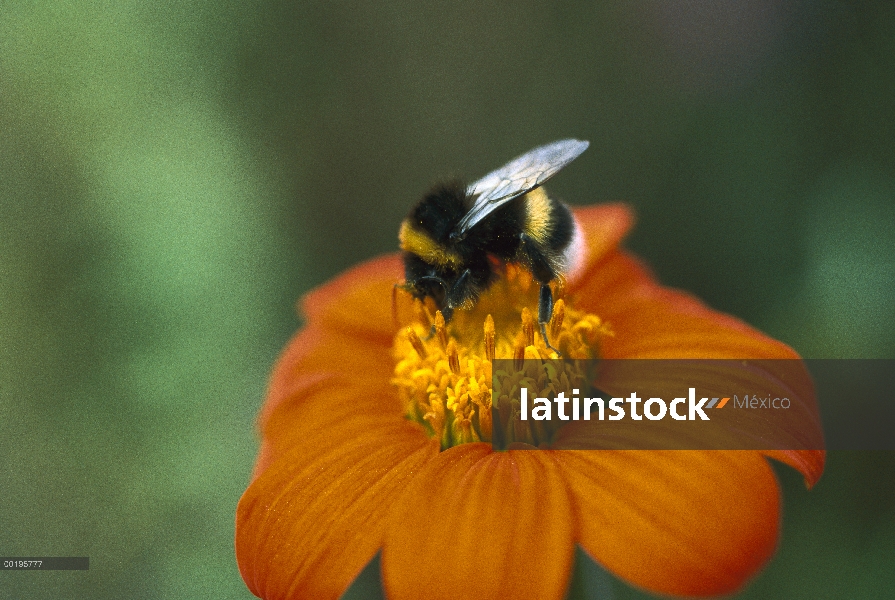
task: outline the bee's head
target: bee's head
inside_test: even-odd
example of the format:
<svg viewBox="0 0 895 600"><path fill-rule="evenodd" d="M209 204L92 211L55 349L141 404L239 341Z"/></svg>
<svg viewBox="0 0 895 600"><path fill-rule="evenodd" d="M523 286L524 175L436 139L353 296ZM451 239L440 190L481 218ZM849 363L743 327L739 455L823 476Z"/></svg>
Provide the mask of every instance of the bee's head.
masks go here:
<svg viewBox="0 0 895 600"><path fill-rule="evenodd" d="M405 278L406 282L403 287L415 297L422 299L428 297L433 299L438 306L443 306L451 285L450 278L451 272L427 261L422 257L412 252L404 252Z"/></svg>

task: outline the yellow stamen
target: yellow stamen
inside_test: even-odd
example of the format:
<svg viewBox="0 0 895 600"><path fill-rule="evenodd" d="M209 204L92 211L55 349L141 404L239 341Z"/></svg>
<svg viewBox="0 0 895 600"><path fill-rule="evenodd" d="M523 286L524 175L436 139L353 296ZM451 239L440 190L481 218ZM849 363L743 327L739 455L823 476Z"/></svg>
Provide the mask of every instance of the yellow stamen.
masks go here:
<svg viewBox="0 0 895 600"><path fill-rule="evenodd" d="M514 362L514 367L517 371L522 369L525 356L525 353L527 337L524 332L520 332L516 337L514 345L514 350L513 354Z"/></svg>
<svg viewBox="0 0 895 600"><path fill-rule="evenodd" d="M416 351L420 358L425 359L428 354L422 341L412 327L406 327L406 333L407 337L414 349Z"/></svg>
<svg viewBox="0 0 895 600"><path fill-rule="evenodd" d="M524 307L521 312L522 326L522 330L525 340L525 346L532 346L534 342L535 322L531 311L526 307Z"/></svg>
<svg viewBox="0 0 895 600"><path fill-rule="evenodd" d="M495 327L493 318L489 313L485 320L484 329L484 339L485 355L488 361L493 362L495 358Z"/></svg>
<svg viewBox="0 0 895 600"><path fill-rule="evenodd" d="M443 349L447 349L448 341L446 327L446 323L442 313L439 309L436 313L434 323L436 336L440 343Z"/></svg>
<svg viewBox="0 0 895 600"><path fill-rule="evenodd" d="M562 299L558 299L554 304L553 313L548 329L551 339L555 339L559 336L564 318L565 314L565 304Z"/></svg>
<svg viewBox="0 0 895 600"><path fill-rule="evenodd" d="M458 375L461 373L460 368L459 353L455 342L452 338L447 345L447 355L450 369L453 374Z"/></svg>
<svg viewBox="0 0 895 600"><path fill-rule="evenodd" d="M396 360L393 382L409 418L422 425L429 435L439 440L443 449L462 443L492 441L495 427L501 428L500 439L534 445L549 443L554 432L541 423L523 422L508 417L518 413L519 387L523 385L537 391L538 397L553 397L556 385L584 380L571 361L543 363L556 356L535 333L536 325L532 308L537 306L539 289L525 270L510 267L502 278L483 294L471 310L457 310L448 324L439 310L433 313L421 302L415 303L416 320L402 329L395 339L394 351ZM598 358L600 339L612 333L599 317L576 310L561 298L554 305L553 316L547 328L550 343L568 359ZM514 373L492 374L492 363L500 358L513 359ZM434 336L428 336L434 325Z"/></svg>

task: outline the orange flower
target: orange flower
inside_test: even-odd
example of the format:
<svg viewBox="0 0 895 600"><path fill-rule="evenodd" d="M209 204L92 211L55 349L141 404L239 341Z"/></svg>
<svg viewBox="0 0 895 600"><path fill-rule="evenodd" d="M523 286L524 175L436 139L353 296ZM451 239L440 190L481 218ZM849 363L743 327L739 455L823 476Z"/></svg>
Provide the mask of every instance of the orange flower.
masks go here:
<svg viewBox="0 0 895 600"><path fill-rule="evenodd" d="M823 451L494 451L486 441L490 431L487 362L494 354L546 352L526 338L526 324L512 326L508 315L527 300L523 278L513 296L498 284L472 313L458 312L452 325L424 343L428 315L402 301L398 327L393 318L392 289L402 277L401 257L391 255L363 264L310 294L302 304L308 325L293 338L276 366L260 420L263 440L253 479L237 507L236 550L241 574L253 594L266 599L338 598L380 549L383 583L389 599L448 598L560 599L566 591L576 543L608 570L642 588L665 594L712 595L734 592L771 557L778 537L780 503L777 483L766 455L798 468L809 486L818 480L824 465ZM596 351L604 358L798 358L794 351L731 317L714 312L684 293L660 287L637 260L617 248L633 219L625 206L609 205L575 211L587 240L584 274L564 288L566 320L551 324L566 353Z"/></svg>

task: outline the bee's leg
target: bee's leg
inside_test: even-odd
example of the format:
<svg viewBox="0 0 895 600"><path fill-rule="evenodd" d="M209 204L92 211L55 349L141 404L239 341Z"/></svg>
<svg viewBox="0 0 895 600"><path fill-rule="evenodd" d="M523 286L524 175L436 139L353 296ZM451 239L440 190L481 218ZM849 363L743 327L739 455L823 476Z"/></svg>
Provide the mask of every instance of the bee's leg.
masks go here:
<svg viewBox="0 0 895 600"><path fill-rule="evenodd" d="M538 315L538 319L542 338L546 346L555 352L559 358L562 358L560 351L551 345L546 332L546 325L551 321L553 310L553 300L552 291L549 284L543 283L540 288Z"/></svg>
<svg viewBox="0 0 895 600"><path fill-rule="evenodd" d="M468 287L471 273L471 269L466 269L458 278L454 283L447 295L446 300L446 309L450 310L452 315L454 307L462 305L465 299L464 296ZM446 322L450 318L443 312Z"/></svg>
<svg viewBox="0 0 895 600"><path fill-rule="evenodd" d="M529 267L536 281L541 283L538 308L538 318L541 336L546 346L561 358L562 354L556 348L552 346L546 332L546 325L551 321L553 310L553 297L549 282L556 278L556 274L549 260L542 249L530 235L523 231L520 235L520 246L519 250L520 262Z"/></svg>

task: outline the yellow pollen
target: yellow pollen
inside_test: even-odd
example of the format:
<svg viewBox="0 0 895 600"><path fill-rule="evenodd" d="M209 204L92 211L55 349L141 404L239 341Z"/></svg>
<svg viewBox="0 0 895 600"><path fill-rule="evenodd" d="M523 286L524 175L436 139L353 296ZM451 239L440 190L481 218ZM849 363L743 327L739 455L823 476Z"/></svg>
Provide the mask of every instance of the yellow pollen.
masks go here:
<svg viewBox="0 0 895 600"><path fill-rule="evenodd" d="M521 312L522 324L522 329L525 339L525 346L530 346L534 345L535 322L531 311L526 307L524 307Z"/></svg>
<svg viewBox="0 0 895 600"><path fill-rule="evenodd" d="M442 349L446 349L448 344L448 339L445 320L441 311L440 310L436 312L434 324L436 337L441 345Z"/></svg>
<svg viewBox="0 0 895 600"><path fill-rule="evenodd" d="M524 383L548 396L556 385L543 375L531 371L532 366L557 357L536 332L537 327L532 307L537 307L539 286L526 271L510 266L502 277L487 290L470 310L456 310L450 323L446 323L442 313L420 301L414 300L414 321L400 330L394 341L395 369L392 381L408 417L422 426L430 436L438 439L443 449L462 443L491 442L496 418L502 418L519 407L511 398L518 398L518 387ZM550 343L568 359L597 359L601 339L613 333L598 316L575 309L566 300L560 299L554 305L553 316L547 327ZM541 422L511 419L511 430L501 430L502 439L535 445L549 443L551 434ZM514 373L501 372L501 381L496 392L491 367L496 359L513 359ZM579 373L571 366L558 375L561 381L578 381Z"/></svg>

